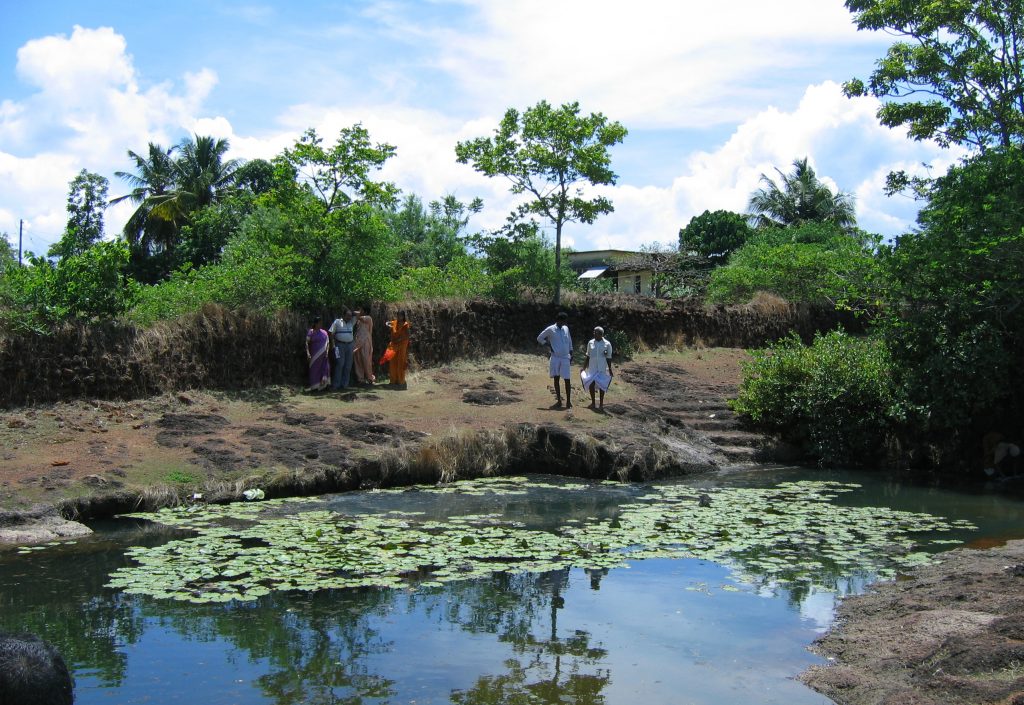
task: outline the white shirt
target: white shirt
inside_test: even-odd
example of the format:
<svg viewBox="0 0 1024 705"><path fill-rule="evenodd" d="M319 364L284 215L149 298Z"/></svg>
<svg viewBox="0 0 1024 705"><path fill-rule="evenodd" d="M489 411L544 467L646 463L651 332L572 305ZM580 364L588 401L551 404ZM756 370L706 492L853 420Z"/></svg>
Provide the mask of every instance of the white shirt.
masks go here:
<svg viewBox="0 0 1024 705"><path fill-rule="evenodd" d="M597 340L596 338L590 340L587 345L588 365L587 372L592 375L608 372L608 363L611 358L613 353L612 346L609 340L605 339Z"/></svg>
<svg viewBox="0 0 1024 705"><path fill-rule="evenodd" d="M335 319L328 330L333 335L336 342L353 342L354 339L353 334L354 321L352 319L347 323L340 319Z"/></svg>
<svg viewBox="0 0 1024 705"><path fill-rule="evenodd" d="M572 348L572 341L568 326L563 324L560 327L556 324L552 324L543 330L536 340L542 345L546 343L550 345L553 357L571 358Z"/></svg>

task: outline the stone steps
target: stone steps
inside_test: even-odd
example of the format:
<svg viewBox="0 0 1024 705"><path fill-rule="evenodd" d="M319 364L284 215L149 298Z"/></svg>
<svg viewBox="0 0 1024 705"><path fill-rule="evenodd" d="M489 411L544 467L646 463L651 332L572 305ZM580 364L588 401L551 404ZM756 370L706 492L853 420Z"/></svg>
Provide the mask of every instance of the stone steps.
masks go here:
<svg viewBox="0 0 1024 705"><path fill-rule="evenodd" d="M715 416L715 418L701 417L684 417L681 419L686 427L702 431L735 430L739 430L742 426L735 417L728 417L724 418Z"/></svg>
<svg viewBox="0 0 1024 705"><path fill-rule="evenodd" d="M696 412L719 413L727 412L728 413L733 413L724 399L719 400L715 400L705 400L685 401L666 406L666 410L677 413L691 413Z"/></svg>
<svg viewBox="0 0 1024 705"><path fill-rule="evenodd" d="M751 446L739 446L719 445L718 450L729 460L735 462L755 462L757 459L758 448Z"/></svg>
<svg viewBox="0 0 1024 705"><path fill-rule="evenodd" d="M749 447L756 448L764 445L766 438L761 434L738 430L723 430L721 431L711 431L705 432L705 436L714 443L719 446L742 447Z"/></svg>

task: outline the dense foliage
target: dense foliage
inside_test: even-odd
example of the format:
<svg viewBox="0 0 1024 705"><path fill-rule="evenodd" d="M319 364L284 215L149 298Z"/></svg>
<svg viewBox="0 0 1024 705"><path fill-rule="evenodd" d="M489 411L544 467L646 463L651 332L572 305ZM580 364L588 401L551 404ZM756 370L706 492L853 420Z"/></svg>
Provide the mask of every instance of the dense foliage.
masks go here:
<svg viewBox="0 0 1024 705"><path fill-rule="evenodd" d="M892 363L886 348L881 342L870 338L857 338L839 331L817 336L812 345L806 347L794 333L770 349L754 352L752 361L744 364L744 379L733 408L763 427L780 433L786 440L798 444L823 463L869 463L879 458L888 432L898 411L898 400L894 391Z"/></svg>
<svg viewBox="0 0 1024 705"><path fill-rule="evenodd" d="M0 283L0 323L5 328L13 330L43 330L63 320L89 320L95 318L109 318L123 314L131 307L137 295L139 284L125 275L129 257L128 248L121 242L99 242L86 249L82 254L65 257L54 263L42 257L29 256L29 266L21 267L16 265L7 267Z"/></svg>
<svg viewBox="0 0 1024 705"><path fill-rule="evenodd" d="M759 231L731 256L727 265L717 268L712 272L707 291L709 301L720 303L747 303L759 292L768 292L792 302L820 303L861 310L873 306L877 296L874 286L878 270L873 251L874 239L858 232L850 233L834 225L809 223L789 228L771 228Z"/></svg>
<svg viewBox="0 0 1024 705"><path fill-rule="evenodd" d="M916 419L926 431L959 433L975 427L977 435L996 428L1016 439L1022 429L1009 420L1024 418L1024 367L1024 151L1016 147L989 151L951 169L946 176L938 180L919 218L921 230L904 236L882 258L890 281L888 314L881 333L900 362L899 379L904 394L917 412Z"/></svg>

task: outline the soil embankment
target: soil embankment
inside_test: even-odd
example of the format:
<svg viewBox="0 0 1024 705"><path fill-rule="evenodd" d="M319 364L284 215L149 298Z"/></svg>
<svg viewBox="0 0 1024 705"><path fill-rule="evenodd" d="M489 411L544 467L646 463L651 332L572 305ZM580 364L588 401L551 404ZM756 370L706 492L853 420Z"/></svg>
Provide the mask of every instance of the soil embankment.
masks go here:
<svg viewBox="0 0 1024 705"><path fill-rule="evenodd" d="M0 409L77 399L100 400L142 399L164 393L194 389L217 390L247 390L298 383L304 376L304 341L309 322L294 312L268 317L243 311L230 312L211 304L197 313L141 330L126 324L68 325L44 335L0 337ZM857 330L864 322L831 309L766 302L760 305L709 308L692 301L659 301L642 297L592 297L566 306L578 344L587 341L592 325L602 325L613 340L627 339L646 348L695 346L748 348L762 346L794 330L808 340L815 332L840 326ZM557 309L548 303L504 303L492 301L460 301L440 303L419 302L403 305L413 325L410 353L420 368L433 368L460 360L480 359L507 352L535 350L534 337L554 318ZM379 304L370 307L375 322L374 343L376 350L384 349L387 333L383 321L394 317L398 306ZM324 312L325 320L330 321L338 312Z"/></svg>
<svg viewBox="0 0 1024 705"><path fill-rule="evenodd" d="M531 471L607 479L637 480L715 470L752 459L769 443L764 436L739 430L724 400L735 393L744 351L732 349L694 349L681 352L647 353L620 365L603 411L588 408L589 398L574 378L574 409L556 409L545 356L512 353L412 372L405 391L383 386L307 395L297 387L275 386L243 392L188 391L129 401L77 401L18 409L0 416L3 473L0 477L0 509L40 514L39 506L58 507L65 517L92 517L186 501L198 493L207 501L239 500L245 489L260 488L269 496L316 493ZM4 523L13 528L16 512L0 519L0 541Z"/></svg>
<svg viewBox="0 0 1024 705"><path fill-rule="evenodd" d="M841 705L1024 705L1024 541L1014 541L984 550L960 549L941 556L940 562L920 568L907 579L875 585L866 595L847 598L840 604L837 627L815 644L819 652L835 660L833 665L811 668L801 679Z"/></svg>

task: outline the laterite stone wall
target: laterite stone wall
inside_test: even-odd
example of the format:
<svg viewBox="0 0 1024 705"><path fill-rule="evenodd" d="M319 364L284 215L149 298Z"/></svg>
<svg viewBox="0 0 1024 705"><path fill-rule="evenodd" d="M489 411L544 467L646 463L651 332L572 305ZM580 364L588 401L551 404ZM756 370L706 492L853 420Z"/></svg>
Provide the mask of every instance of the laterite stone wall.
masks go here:
<svg viewBox="0 0 1024 705"><path fill-rule="evenodd" d="M134 398L190 388L242 389L271 384L304 383L306 365L304 346L308 317L290 311L268 316L248 311L229 311L210 304L197 313L142 330L126 323L67 324L47 334L0 338L0 408L81 398L100 399ZM751 348L765 345L792 331L809 340L815 332L841 327L856 331L864 325L852 316L823 308L797 306L751 307L707 307L694 301L666 301L618 296L596 297L564 306L577 348L586 342L594 325L601 325L610 334L615 330L647 345L696 345ZM509 351L537 351L536 335L553 321L558 310L552 304L529 302L513 304L484 300L436 303L376 304L369 308L375 322L375 358L384 349L388 336L384 322L402 308L407 311L412 327L411 352L416 365L428 368L460 359ZM327 325L337 312L324 312Z"/></svg>

